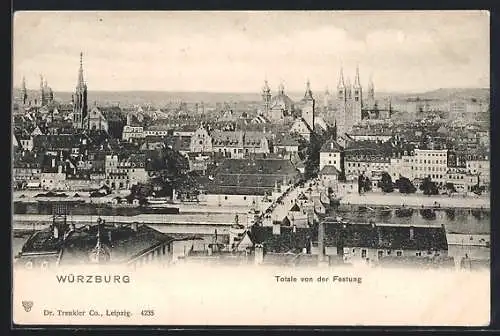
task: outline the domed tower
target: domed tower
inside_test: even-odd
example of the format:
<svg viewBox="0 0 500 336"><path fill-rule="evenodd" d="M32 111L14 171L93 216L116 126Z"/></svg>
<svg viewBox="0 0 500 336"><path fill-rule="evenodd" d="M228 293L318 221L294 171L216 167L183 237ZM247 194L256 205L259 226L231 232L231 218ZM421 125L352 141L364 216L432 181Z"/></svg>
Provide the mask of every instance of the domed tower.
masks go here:
<svg viewBox="0 0 500 336"><path fill-rule="evenodd" d="M285 90L283 82L281 82L278 88L278 96L282 96L285 95L284 89Z"/></svg>
<svg viewBox="0 0 500 336"><path fill-rule="evenodd" d="M264 85L262 89L262 97L264 105L264 114L267 118L269 113L271 101L271 90L268 84L268 82L269 81L265 80Z"/></svg>
<svg viewBox="0 0 500 336"><path fill-rule="evenodd" d="M88 110L87 99L87 86L84 80L83 71L83 53L80 53L80 66L78 74L78 79L76 88L73 99L73 127L77 129L81 129L85 128L84 121L87 115Z"/></svg>

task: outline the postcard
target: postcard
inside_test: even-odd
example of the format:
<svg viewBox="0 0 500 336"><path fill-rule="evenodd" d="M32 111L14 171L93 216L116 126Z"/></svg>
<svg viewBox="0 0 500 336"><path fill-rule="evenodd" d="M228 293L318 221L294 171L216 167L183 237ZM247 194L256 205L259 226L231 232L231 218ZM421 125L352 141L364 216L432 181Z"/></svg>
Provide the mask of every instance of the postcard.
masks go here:
<svg viewBox="0 0 500 336"><path fill-rule="evenodd" d="M17 327L70 325L240 326L487 326L490 322L490 64L489 11L297 11L53 12L19 11L13 17L12 186L12 302L13 322Z"/></svg>

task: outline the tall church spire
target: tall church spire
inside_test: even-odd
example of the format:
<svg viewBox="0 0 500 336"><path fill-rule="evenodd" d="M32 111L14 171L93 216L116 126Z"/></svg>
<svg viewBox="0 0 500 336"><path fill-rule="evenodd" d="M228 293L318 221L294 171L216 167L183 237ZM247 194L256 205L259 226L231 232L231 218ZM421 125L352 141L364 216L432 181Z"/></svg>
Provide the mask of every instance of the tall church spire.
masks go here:
<svg viewBox="0 0 500 336"><path fill-rule="evenodd" d="M22 82L22 93L21 91L22 96L23 104L26 104L27 98L27 94L26 81L24 76L23 75Z"/></svg>
<svg viewBox="0 0 500 336"><path fill-rule="evenodd" d="M338 84L338 88L345 88L345 85L343 73L343 68L341 65L340 71Z"/></svg>
<svg viewBox="0 0 500 336"><path fill-rule="evenodd" d="M42 74L40 74L40 106L41 106L45 105L46 101L45 90L44 83L44 79Z"/></svg>
<svg viewBox="0 0 500 336"><path fill-rule="evenodd" d="M356 73L355 77L354 88L360 88L361 86L361 84L359 74L359 66L356 66Z"/></svg>
<svg viewBox="0 0 500 336"><path fill-rule="evenodd" d="M374 88L373 77L374 76L370 75L368 86L368 99L372 101L374 100Z"/></svg>
<svg viewBox="0 0 500 336"><path fill-rule="evenodd" d="M77 87L83 88L85 85L83 73L83 52L81 52L80 55L80 65L78 75L78 80Z"/></svg>
<svg viewBox="0 0 500 336"><path fill-rule="evenodd" d="M348 77L346 81L346 88L347 98L349 99L351 98L352 88L351 83L349 77Z"/></svg>
<svg viewBox="0 0 500 336"><path fill-rule="evenodd" d="M80 56L80 65L78 73L78 80L74 96L73 113L73 126L78 129L86 128L84 126L88 126L89 120L86 121L88 125L84 125L85 119L87 115L88 106L87 103L87 86L84 81L83 72L83 54L81 51Z"/></svg>

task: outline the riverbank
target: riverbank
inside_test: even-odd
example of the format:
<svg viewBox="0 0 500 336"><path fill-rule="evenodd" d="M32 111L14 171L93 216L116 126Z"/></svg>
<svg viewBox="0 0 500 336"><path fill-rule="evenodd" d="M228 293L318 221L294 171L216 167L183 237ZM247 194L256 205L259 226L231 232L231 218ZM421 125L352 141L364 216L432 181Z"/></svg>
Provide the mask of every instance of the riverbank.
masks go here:
<svg viewBox="0 0 500 336"><path fill-rule="evenodd" d="M132 216L100 216L78 215L68 216L68 221L69 221L78 225L84 223L85 226L88 223L95 224L98 217L99 217L109 223L126 224L136 223L151 224L160 224L183 225L189 224L200 225L230 225L235 223L235 214L222 214L208 213L201 215L194 214L176 215L169 215L143 214ZM52 215L33 215L29 214L25 215L13 214L13 223L25 223L48 224L52 223ZM240 221L246 220L246 218L241 218Z"/></svg>
<svg viewBox="0 0 500 336"><path fill-rule="evenodd" d="M353 193L344 195L340 201L340 204L349 205L362 205L385 206L401 206L403 205L411 207L432 207L438 205L442 208L459 208L490 209L490 198L485 196L471 197L451 197L444 195L426 196L419 194L404 194L396 193L386 194L375 192L367 192L369 193L361 194Z"/></svg>

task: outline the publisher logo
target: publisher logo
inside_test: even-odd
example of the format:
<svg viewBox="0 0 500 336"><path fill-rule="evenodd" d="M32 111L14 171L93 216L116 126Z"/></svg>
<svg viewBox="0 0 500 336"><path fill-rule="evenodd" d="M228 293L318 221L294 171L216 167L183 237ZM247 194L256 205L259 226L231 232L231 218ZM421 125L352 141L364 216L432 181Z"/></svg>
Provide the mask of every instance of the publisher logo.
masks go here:
<svg viewBox="0 0 500 336"><path fill-rule="evenodd" d="M22 301L22 305L23 307L26 312L30 312L32 308L34 303L32 302L34 301Z"/></svg>

